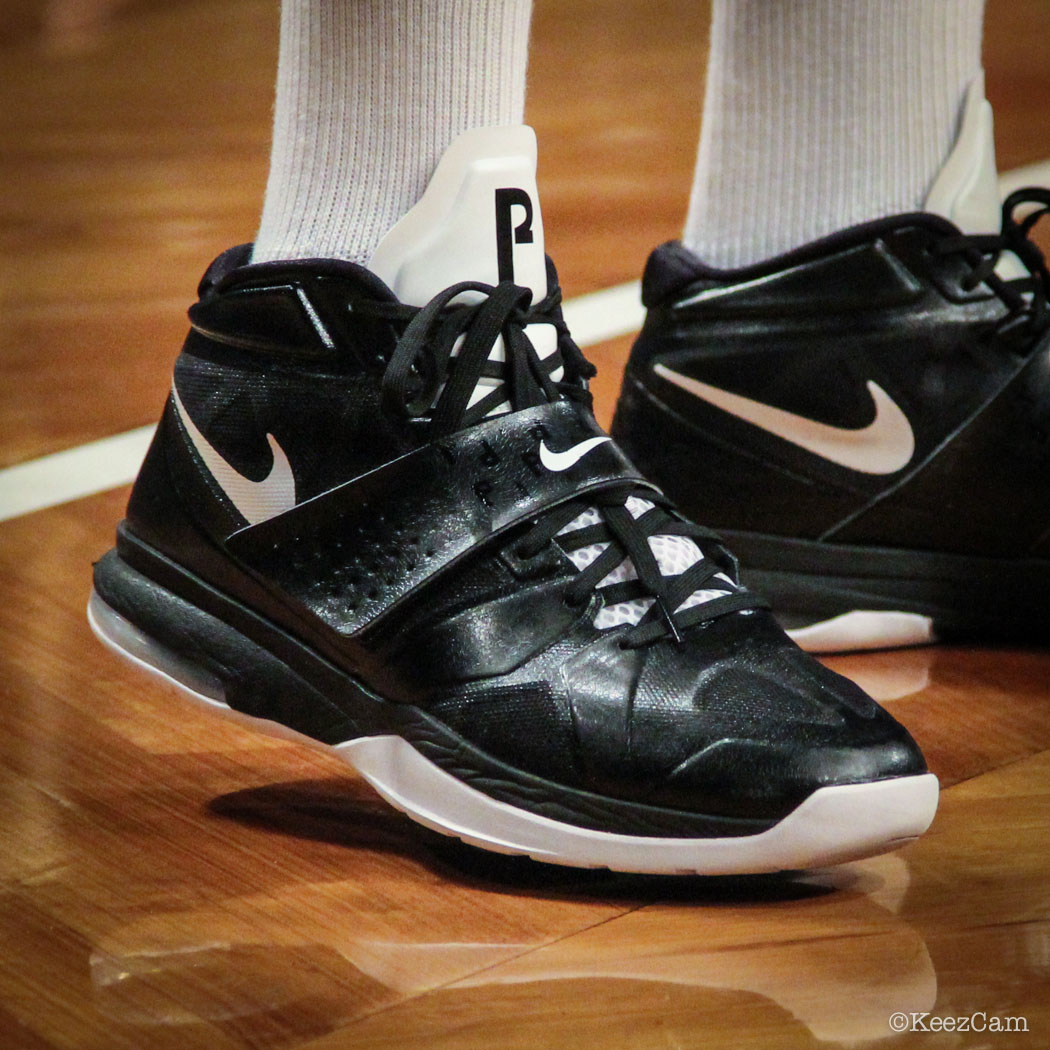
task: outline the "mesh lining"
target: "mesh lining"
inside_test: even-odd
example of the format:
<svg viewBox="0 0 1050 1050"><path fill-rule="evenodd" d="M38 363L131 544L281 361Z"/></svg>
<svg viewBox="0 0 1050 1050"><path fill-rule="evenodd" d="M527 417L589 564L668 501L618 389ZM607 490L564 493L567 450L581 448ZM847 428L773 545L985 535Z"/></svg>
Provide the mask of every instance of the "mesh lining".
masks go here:
<svg viewBox="0 0 1050 1050"><path fill-rule="evenodd" d="M690 537L660 534L649 538L648 542L662 574L666 577L676 576L687 570L703 558L703 554ZM653 604L653 598L642 598L601 607L595 618L594 625L598 630L606 630L625 624L636 625ZM725 588L708 588L696 591L678 606L680 611L732 592L738 588L721 572L714 578L725 583ZM583 571L603 553L609 544L597 543L569 552L568 556L579 571ZM629 558L625 559L599 583L598 589L637 578L635 566ZM567 536L574 532L600 523L602 519L596 508L589 508L560 530L558 535ZM654 507L650 501L632 495L626 502L627 511L636 519Z"/></svg>

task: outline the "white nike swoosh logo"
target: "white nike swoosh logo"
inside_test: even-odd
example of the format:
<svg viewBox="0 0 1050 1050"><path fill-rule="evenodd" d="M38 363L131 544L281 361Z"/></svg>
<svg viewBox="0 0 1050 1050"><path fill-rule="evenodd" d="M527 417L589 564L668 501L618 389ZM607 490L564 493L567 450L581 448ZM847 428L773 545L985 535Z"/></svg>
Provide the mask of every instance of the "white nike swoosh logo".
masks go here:
<svg viewBox="0 0 1050 1050"><path fill-rule="evenodd" d="M869 380L866 385L876 409L875 420L858 430L835 427L729 392L676 372L659 363L654 366L654 372L671 383L718 408L836 464L858 472L876 475L891 474L905 467L914 456L915 446L913 430L905 414L879 385Z"/></svg>
<svg viewBox="0 0 1050 1050"><path fill-rule="evenodd" d="M562 452L553 452L541 441L539 449L539 457L543 466L551 472L560 472L570 468L595 447L611 440L608 436L603 436L585 440Z"/></svg>
<svg viewBox="0 0 1050 1050"><path fill-rule="evenodd" d="M172 396L176 412L195 449L218 484L242 516L252 525L272 518L293 508L296 504L294 476L287 456L272 434L266 434L273 456L273 464L267 477L259 482L252 481L233 468L208 441L189 417L173 383Z"/></svg>

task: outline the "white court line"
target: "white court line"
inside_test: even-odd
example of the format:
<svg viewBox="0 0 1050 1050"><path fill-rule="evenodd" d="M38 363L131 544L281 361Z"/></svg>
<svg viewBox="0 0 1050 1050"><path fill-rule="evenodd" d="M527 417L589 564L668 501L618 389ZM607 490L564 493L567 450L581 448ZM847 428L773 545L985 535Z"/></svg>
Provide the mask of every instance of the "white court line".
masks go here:
<svg viewBox="0 0 1050 1050"><path fill-rule="evenodd" d="M592 346L600 342L637 331L644 321L645 311L642 305L640 281L634 281L576 297L566 302L563 307L566 322L578 345L582 347Z"/></svg>
<svg viewBox="0 0 1050 1050"><path fill-rule="evenodd" d="M153 424L32 460L0 471L0 521L5 520L129 484L136 477L155 428ZM631 282L574 298L564 304L565 317L580 346L585 347L638 330L644 318L639 282Z"/></svg>
<svg viewBox="0 0 1050 1050"><path fill-rule="evenodd" d="M147 426L0 470L0 521L125 485L134 480L154 430L154 426ZM578 344L584 348L637 330L645 317L640 300L640 282L634 281L573 298L563 304L566 320ZM1002 195L1027 185L1050 185L1050 163L1050 159L1005 172L999 179Z"/></svg>
<svg viewBox="0 0 1050 1050"><path fill-rule="evenodd" d="M1004 197L1018 188L1031 186L1050 187L1050 159L1023 166L1002 174L999 178L1000 191Z"/></svg>
<svg viewBox="0 0 1050 1050"><path fill-rule="evenodd" d="M94 494L130 483L136 475L155 429L155 425L147 425L133 430L19 464L0 471L0 521Z"/></svg>

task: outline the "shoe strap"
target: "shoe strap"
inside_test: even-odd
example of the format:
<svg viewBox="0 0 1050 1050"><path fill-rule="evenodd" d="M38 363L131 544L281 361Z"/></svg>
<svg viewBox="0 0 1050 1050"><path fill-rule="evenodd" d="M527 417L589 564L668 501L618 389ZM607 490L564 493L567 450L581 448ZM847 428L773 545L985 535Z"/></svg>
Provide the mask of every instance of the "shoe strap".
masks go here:
<svg viewBox="0 0 1050 1050"><path fill-rule="evenodd" d="M644 489L662 502L661 491L643 478L610 438L606 437L587 410L575 402L561 401L495 417L423 446L266 521L241 529L226 540L228 551L248 567L266 577L340 633L348 636L364 629L476 547L568 501L618 488ZM578 458L557 455L571 450L581 453ZM545 459L557 469L543 466L541 448Z"/></svg>

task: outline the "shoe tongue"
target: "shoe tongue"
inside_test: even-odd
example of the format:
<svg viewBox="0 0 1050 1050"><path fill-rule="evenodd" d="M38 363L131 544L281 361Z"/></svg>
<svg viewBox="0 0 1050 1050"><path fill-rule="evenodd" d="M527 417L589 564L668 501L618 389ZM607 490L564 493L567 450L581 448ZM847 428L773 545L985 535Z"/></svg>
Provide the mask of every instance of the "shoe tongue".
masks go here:
<svg viewBox="0 0 1050 1050"><path fill-rule="evenodd" d="M532 289L534 303L547 294L543 228L536 182L536 139L532 128L523 125L472 129L458 136L443 154L420 201L383 237L368 265L404 303L420 307L450 285L464 281L476 281L494 285L504 279Z"/></svg>

